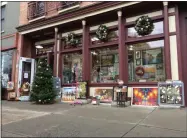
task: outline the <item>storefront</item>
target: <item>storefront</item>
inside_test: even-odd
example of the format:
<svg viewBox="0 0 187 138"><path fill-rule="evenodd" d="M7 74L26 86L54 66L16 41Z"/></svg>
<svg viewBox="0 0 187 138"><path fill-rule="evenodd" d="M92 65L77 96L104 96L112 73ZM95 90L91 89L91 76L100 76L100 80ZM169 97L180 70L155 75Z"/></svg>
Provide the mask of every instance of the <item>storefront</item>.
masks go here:
<svg viewBox="0 0 187 138"><path fill-rule="evenodd" d="M45 33L41 34L39 25L42 23L38 22L28 25L18 27L23 39L25 36L29 36L30 40L28 41L35 41L34 45L31 46L32 51L35 51L36 43L42 42L50 33L48 41L52 40L53 50L51 54L46 54L48 61L53 67L54 76L61 77L62 87L74 87L74 83L81 81L87 81L89 89L87 93L87 97L92 96L99 95L103 98L103 102L111 102L113 89L114 86L118 86L117 79L123 80L124 84L128 86L128 95L132 100L134 95L137 95L137 91L141 92L141 97L144 98L142 94L146 92L139 88L147 88L149 96L151 97L152 102L148 103L151 105L158 105L157 100L158 91L157 86L159 81L165 81L169 79L174 80L182 80L181 67L181 55L180 46L178 43L178 15L179 17L177 3L168 2L137 2L121 3L121 5L113 2L110 8L103 8L106 6L104 3L75 11L71 13L66 13L61 20L66 20L70 15L89 10L93 14L77 20L72 17L72 22L65 23L60 23L43 30ZM154 26L151 32L145 35L140 35L135 27L137 24L137 20L144 16L148 16ZM107 39L101 39L98 35L98 29L102 26L107 29ZM99 15L95 13L99 8L103 10ZM48 27L44 22L43 27L44 28ZM23 50L26 44L22 43ZM131 9L137 9L138 13ZM46 19L46 22L52 20L52 19ZM37 34L40 38L35 38ZM36 57L31 54L31 58ZM39 27L32 28L34 25ZM52 57L53 62L49 61ZM41 43L44 48L46 46ZM108 10L112 7L113 10ZM55 17L54 20L58 20Z"/></svg>

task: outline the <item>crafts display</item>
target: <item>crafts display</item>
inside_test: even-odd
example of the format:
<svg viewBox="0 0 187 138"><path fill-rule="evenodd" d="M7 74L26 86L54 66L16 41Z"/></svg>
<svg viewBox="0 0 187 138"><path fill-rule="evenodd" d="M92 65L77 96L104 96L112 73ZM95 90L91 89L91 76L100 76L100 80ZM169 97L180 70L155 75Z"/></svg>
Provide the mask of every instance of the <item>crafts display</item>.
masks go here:
<svg viewBox="0 0 187 138"><path fill-rule="evenodd" d="M143 36L148 35L153 31L154 27L153 21L152 21L150 17L146 16L142 16L140 17L136 20L136 22L135 27L134 27L138 34L138 35Z"/></svg>
<svg viewBox="0 0 187 138"><path fill-rule="evenodd" d="M138 105L153 106L157 106L158 102L157 103L158 97L158 89L156 88L133 88L133 99L132 104L134 105Z"/></svg>
<svg viewBox="0 0 187 138"><path fill-rule="evenodd" d="M69 33L66 38L66 44L72 46L77 46L80 42L80 41L77 36L78 35L76 35L73 33Z"/></svg>
<svg viewBox="0 0 187 138"><path fill-rule="evenodd" d="M159 90L159 98L160 104L181 105L183 104L183 93L182 84L174 84L171 82L172 83L161 82L158 84Z"/></svg>
<svg viewBox="0 0 187 138"><path fill-rule="evenodd" d="M107 41L108 39L108 28L104 25L100 25L96 32L96 37L101 41Z"/></svg>

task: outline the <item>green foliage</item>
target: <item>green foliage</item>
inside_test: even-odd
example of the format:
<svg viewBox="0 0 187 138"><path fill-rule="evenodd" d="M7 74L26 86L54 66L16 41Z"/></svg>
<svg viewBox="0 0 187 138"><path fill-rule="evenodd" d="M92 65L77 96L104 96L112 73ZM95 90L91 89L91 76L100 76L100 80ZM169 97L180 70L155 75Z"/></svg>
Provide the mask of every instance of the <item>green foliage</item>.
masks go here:
<svg viewBox="0 0 187 138"><path fill-rule="evenodd" d="M66 43L71 46L78 46L76 45L80 44L80 39L78 39L77 35L73 34L75 33L71 33L67 35L66 39Z"/></svg>
<svg viewBox="0 0 187 138"><path fill-rule="evenodd" d="M33 81L31 93L30 100L40 104L53 103L55 98L57 95L53 85L53 80L52 71L50 67L47 63L47 60L43 58L39 59L39 60L37 64L37 68L36 73L34 77L34 81Z"/></svg>
<svg viewBox="0 0 187 138"><path fill-rule="evenodd" d="M107 41L108 39L108 28L104 25L100 25L96 32L96 37L101 41Z"/></svg>
<svg viewBox="0 0 187 138"><path fill-rule="evenodd" d="M153 31L154 27L153 21L147 16L142 16L140 17L136 20L135 29L137 31L138 35L139 35L143 36L148 35Z"/></svg>

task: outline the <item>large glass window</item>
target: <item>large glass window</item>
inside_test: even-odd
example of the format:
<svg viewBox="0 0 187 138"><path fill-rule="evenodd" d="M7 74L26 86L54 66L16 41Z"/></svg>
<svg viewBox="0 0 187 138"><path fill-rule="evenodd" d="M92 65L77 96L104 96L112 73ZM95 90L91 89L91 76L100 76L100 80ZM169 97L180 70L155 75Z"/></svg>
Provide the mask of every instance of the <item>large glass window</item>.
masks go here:
<svg viewBox="0 0 187 138"><path fill-rule="evenodd" d="M151 34L148 35L154 35L163 33L163 21L159 21L161 22L155 22L154 25L154 29ZM141 37L143 36L139 36L134 28L135 27L131 27L129 28L128 29L128 38L134 38Z"/></svg>
<svg viewBox="0 0 187 138"><path fill-rule="evenodd" d="M63 54L63 77L62 79L63 83L67 84L70 83L74 83L80 81L82 81L82 52L77 52L79 53Z"/></svg>
<svg viewBox="0 0 187 138"><path fill-rule="evenodd" d="M11 81L12 71L12 58L14 50L8 50L10 51L2 52L1 55L1 76L2 74L1 81L2 81L1 84L3 88L6 88L7 86L7 82L10 81Z"/></svg>
<svg viewBox="0 0 187 138"><path fill-rule="evenodd" d="M143 43L139 43L131 45L128 46L128 64L129 70L128 68L129 77L129 81L132 82L145 82L156 81L154 82L161 81L165 81L165 75L164 56L164 42L163 40L159 40L157 41L152 41Z"/></svg>
<svg viewBox="0 0 187 138"><path fill-rule="evenodd" d="M117 80L119 77L119 63L118 48L116 47L111 47L113 48L96 49L92 50L91 53L92 66L91 75L91 82L94 83L110 83L117 82Z"/></svg>

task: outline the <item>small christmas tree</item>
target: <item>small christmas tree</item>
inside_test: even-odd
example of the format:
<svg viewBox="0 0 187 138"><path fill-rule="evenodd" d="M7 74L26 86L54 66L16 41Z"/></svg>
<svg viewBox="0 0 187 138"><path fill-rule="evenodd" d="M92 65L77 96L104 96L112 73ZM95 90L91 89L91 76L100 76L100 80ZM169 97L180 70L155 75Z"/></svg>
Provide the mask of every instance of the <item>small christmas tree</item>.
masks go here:
<svg viewBox="0 0 187 138"><path fill-rule="evenodd" d="M34 77L34 81L33 81L31 93L30 100L40 104L53 103L56 96L57 95L55 90L53 86L53 80L52 71L47 63L47 59L42 58L38 60L36 73Z"/></svg>

